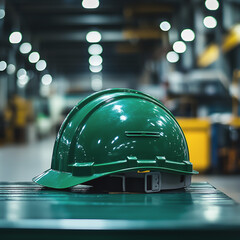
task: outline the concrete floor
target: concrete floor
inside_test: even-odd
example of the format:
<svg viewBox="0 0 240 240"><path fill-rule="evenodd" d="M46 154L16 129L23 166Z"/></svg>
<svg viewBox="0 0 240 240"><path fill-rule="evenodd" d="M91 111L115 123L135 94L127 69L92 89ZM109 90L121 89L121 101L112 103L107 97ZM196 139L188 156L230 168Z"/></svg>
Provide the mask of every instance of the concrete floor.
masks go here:
<svg viewBox="0 0 240 240"><path fill-rule="evenodd" d="M196 175L198 176L193 176L193 182L208 182L216 188L224 193L233 199L237 202L240 203L240 175Z"/></svg>
<svg viewBox="0 0 240 240"><path fill-rule="evenodd" d="M39 141L34 142L30 144L16 145L0 146L0 181L15 182L31 181L32 178L46 170L50 168L51 162L52 151L54 143L55 137L49 137L49 138ZM232 198L236 201L240 203L240 175L228 176L197 175L193 177L193 182L207 181L215 187L226 194Z"/></svg>
<svg viewBox="0 0 240 240"><path fill-rule="evenodd" d="M40 141L36 141L29 144L17 144L4 146L0 146L0 181L9 181L13 182L20 181L31 181L32 178L46 170L50 168L52 152L54 144L55 138L51 137Z"/></svg>

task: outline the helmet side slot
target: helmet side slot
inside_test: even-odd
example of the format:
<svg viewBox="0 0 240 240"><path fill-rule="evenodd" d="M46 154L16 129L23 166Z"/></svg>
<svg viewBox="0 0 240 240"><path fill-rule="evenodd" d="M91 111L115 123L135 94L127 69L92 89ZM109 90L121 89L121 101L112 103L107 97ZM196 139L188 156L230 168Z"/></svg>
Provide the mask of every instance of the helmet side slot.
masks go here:
<svg viewBox="0 0 240 240"><path fill-rule="evenodd" d="M160 137L160 133L159 132L145 131L125 131L125 135L128 137Z"/></svg>

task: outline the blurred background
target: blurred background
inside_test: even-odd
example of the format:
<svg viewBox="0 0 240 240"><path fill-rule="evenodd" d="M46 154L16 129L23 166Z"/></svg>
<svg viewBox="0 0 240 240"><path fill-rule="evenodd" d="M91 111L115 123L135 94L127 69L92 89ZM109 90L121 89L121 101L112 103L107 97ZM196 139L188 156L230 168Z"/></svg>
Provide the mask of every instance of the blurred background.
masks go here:
<svg viewBox="0 0 240 240"><path fill-rule="evenodd" d="M72 107L83 98L96 91L108 88L130 88L139 90L151 95L162 101L176 117L183 129L189 145L191 161L200 173L196 180L206 179L227 192L233 188L231 195L240 200L239 176L240 170L240 120L239 116L240 84L240 0L226 0L222 1L212 0L124 0L120 1L106 0L0 0L0 181L26 181L50 167L52 149L57 132L63 120Z"/></svg>

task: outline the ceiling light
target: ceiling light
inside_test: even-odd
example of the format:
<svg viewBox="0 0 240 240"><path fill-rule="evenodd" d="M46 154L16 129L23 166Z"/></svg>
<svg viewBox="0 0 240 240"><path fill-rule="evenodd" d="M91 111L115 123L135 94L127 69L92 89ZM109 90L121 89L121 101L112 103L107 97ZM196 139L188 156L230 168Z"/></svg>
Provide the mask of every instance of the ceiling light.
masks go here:
<svg viewBox="0 0 240 240"><path fill-rule="evenodd" d="M46 69L47 65L47 64L45 60L39 60L36 64L36 68L38 71L42 71Z"/></svg>
<svg viewBox="0 0 240 240"><path fill-rule="evenodd" d="M52 82L52 76L50 74L46 74L42 76L41 81L43 85L50 85Z"/></svg>
<svg viewBox="0 0 240 240"><path fill-rule="evenodd" d="M172 63L176 63L179 59L179 55L175 52L174 51L170 51L170 53L169 51L166 57L168 61L168 62Z"/></svg>
<svg viewBox="0 0 240 240"><path fill-rule="evenodd" d="M209 10L217 10L219 7L219 2L216 0L206 0L205 3L206 8Z"/></svg>
<svg viewBox="0 0 240 240"><path fill-rule="evenodd" d="M24 79L27 74L26 70L22 68L18 70L17 73L17 78L20 79Z"/></svg>
<svg viewBox="0 0 240 240"><path fill-rule="evenodd" d="M15 44L19 43L20 41L21 43L22 38L22 34L19 32L12 32L9 37L9 39L10 43Z"/></svg>
<svg viewBox="0 0 240 240"><path fill-rule="evenodd" d="M102 89L102 77L98 75L97 76L93 75L91 79L91 86L94 91L98 91Z"/></svg>
<svg viewBox="0 0 240 240"><path fill-rule="evenodd" d="M182 39L185 41L193 41L195 38L195 32L194 34L193 30L189 29L184 29L181 34Z"/></svg>
<svg viewBox="0 0 240 240"><path fill-rule="evenodd" d="M18 87L23 88L29 81L29 77L26 75L25 77L20 79L21 78L18 78L17 83Z"/></svg>
<svg viewBox="0 0 240 240"><path fill-rule="evenodd" d="M13 64L9 64L7 67L7 73L10 75L14 73L16 69L15 65Z"/></svg>
<svg viewBox="0 0 240 240"><path fill-rule="evenodd" d="M97 66L101 65L103 60L102 61L102 57L98 55L93 55L95 56L91 56L89 59L89 64L93 66Z"/></svg>
<svg viewBox="0 0 240 240"><path fill-rule="evenodd" d="M38 62L40 58L40 56L38 52L33 52L29 55L28 60L29 58L29 62L34 63Z"/></svg>
<svg viewBox="0 0 240 240"><path fill-rule="evenodd" d="M182 41L176 41L173 45L173 50L178 53L184 53L186 50L186 44Z"/></svg>
<svg viewBox="0 0 240 240"><path fill-rule="evenodd" d="M0 19L3 19L5 16L5 10L4 9L0 9Z"/></svg>
<svg viewBox="0 0 240 240"><path fill-rule="evenodd" d="M93 9L98 8L99 4L99 0L83 0L82 2L82 6L87 9Z"/></svg>
<svg viewBox="0 0 240 240"><path fill-rule="evenodd" d="M162 31L169 31L171 27L170 23L166 21L162 21L164 22L161 22L159 26Z"/></svg>
<svg viewBox="0 0 240 240"><path fill-rule="evenodd" d="M88 53L92 55L100 55L102 53L103 49L101 45L99 44L94 44L90 45L88 49Z"/></svg>
<svg viewBox="0 0 240 240"><path fill-rule="evenodd" d="M4 71L7 67L7 63L4 61L0 61L0 71Z"/></svg>
<svg viewBox="0 0 240 240"><path fill-rule="evenodd" d="M208 16L204 18L203 22L205 27L208 28L215 28L217 25L217 21L214 17L210 16Z"/></svg>
<svg viewBox="0 0 240 240"><path fill-rule="evenodd" d="M96 43L100 41L101 39L101 34L97 31L90 31L92 32L88 32L86 36L86 40L91 43Z"/></svg>
<svg viewBox="0 0 240 240"><path fill-rule="evenodd" d="M22 43L19 48L19 49L22 54L26 54L30 52L32 48L31 44L27 42L23 43Z"/></svg>
<svg viewBox="0 0 240 240"><path fill-rule="evenodd" d="M102 65L94 66L90 65L89 68L91 72L96 73L103 71L102 70Z"/></svg>

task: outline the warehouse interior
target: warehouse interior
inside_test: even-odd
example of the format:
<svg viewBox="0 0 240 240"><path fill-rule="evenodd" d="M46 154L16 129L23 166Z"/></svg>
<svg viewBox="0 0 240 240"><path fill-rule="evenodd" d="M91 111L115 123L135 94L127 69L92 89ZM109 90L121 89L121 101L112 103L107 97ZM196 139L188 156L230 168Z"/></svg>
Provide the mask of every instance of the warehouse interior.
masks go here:
<svg viewBox="0 0 240 240"><path fill-rule="evenodd" d="M200 174L193 177L193 182L208 182L240 204L240 201L240 83L240 0L182 0L113 0L0 0L0 182L29 182L37 175L50 168L54 142L63 120L74 106L80 101L91 94L101 90L112 88L128 88L138 90L160 100L174 115L182 128L188 143L190 158L194 168Z"/></svg>

